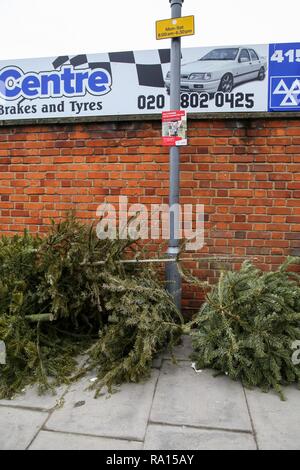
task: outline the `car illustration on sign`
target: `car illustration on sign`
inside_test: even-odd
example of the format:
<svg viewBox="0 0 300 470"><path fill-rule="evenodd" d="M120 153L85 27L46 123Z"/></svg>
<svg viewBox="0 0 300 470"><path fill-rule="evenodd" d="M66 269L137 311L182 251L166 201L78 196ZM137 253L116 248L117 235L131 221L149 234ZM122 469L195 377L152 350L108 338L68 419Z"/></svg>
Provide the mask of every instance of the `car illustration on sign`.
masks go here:
<svg viewBox="0 0 300 470"><path fill-rule="evenodd" d="M212 95L217 92L230 93L236 85L257 79L262 81L265 79L267 68L267 59L264 57L260 57L254 49L242 47L232 47L228 48L217 48L212 50L201 58L197 60L187 63L181 66L181 92L206 92ZM170 71L164 80L168 95L170 92Z"/></svg>

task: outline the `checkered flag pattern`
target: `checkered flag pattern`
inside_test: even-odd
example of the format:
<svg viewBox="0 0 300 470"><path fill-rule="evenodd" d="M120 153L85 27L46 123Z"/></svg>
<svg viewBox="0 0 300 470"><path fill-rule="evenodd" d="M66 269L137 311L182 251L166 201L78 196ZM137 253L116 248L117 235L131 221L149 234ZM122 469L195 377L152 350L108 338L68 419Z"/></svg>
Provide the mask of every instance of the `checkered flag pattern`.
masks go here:
<svg viewBox="0 0 300 470"><path fill-rule="evenodd" d="M159 49L161 50L145 51L137 51L115 52L100 55L102 60L98 61L94 61L93 56L89 57L86 55L78 55L73 57L67 56L60 56L55 59L53 63L53 68L58 69L65 65L71 64L74 68L79 67L88 67L92 69L101 68L109 72L113 81L114 64L128 64L136 69L137 85L142 86L161 88L164 88L164 75L162 65L170 63L170 49Z"/></svg>

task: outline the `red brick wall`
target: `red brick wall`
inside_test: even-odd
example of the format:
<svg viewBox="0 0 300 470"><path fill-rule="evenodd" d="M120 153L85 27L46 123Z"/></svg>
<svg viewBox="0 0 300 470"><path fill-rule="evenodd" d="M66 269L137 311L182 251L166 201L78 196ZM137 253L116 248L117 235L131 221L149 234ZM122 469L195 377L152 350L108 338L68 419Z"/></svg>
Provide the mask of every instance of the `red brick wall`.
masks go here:
<svg viewBox="0 0 300 470"><path fill-rule="evenodd" d="M79 218L96 220L96 207L104 201L117 202L119 195L127 195L130 203L168 203L168 149L161 146L160 121L137 122L124 122L2 127L0 133L0 233L12 233L22 231L26 226L33 232L44 232L51 218L62 218L68 209L75 209ZM291 118L282 120L275 119L241 120L189 120L189 147L182 148L181 181L181 203L205 204L206 220L206 246L200 253L214 255L219 254L234 257L256 257L258 263L266 269L271 269L283 261L286 255L300 255L300 119ZM212 262L201 264L192 261L186 264L201 278L214 278L219 263ZM202 294L189 285L184 292L184 303L187 308L197 307ZM232 262L234 266L238 264L237 260Z"/></svg>

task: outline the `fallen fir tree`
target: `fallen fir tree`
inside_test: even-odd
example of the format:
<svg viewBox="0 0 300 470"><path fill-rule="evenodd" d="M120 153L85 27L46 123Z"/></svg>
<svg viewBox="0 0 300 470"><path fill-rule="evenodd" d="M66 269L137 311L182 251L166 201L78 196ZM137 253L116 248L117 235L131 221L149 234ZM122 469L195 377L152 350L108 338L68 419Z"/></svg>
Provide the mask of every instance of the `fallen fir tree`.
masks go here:
<svg viewBox="0 0 300 470"><path fill-rule="evenodd" d="M97 381L94 385L97 395L103 386L111 387L126 382L143 380L150 374L153 358L164 347L172 348L181 336L182 319L153 269L136 263L126 264L119 262L128 256L128 252L135 249L135 244L129 240L98 240L94 228L79 223L72 217L53 227L44 239L26 234L22 236L0 238L0 338L6 345L6 364L0 366L0 398L10 398L30 384L37 384L40 392L44 392L83 374L87 370L96 369ZM83 369L78 369L76 357L87 353L87 360Z"/></svg>
<svg viewBox="0 0 300 470"><path fill-rule="evenodd" d="M283 400L282 386L294 383L300 383L300 366L292 363L293 342L300 339L300 275L295 272L288 272L289 265L300 263L300 258L288 258L277 272L263 272L255 267L248 261L244 262L239 272L223 272L218 283L207 296L206 302L202 307L194 322L191 334L194 351L193 358L196 362L197 368L211 368L230 377L235 380L241 380L246 387L259 387L264 391L275 390Z"/></svg>

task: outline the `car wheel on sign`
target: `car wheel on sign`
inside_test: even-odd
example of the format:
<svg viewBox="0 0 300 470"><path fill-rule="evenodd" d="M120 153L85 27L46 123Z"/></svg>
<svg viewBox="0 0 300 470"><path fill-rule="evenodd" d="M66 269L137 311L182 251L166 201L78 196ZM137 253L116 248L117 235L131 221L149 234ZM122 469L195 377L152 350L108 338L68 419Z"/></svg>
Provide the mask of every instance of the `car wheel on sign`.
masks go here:
<svg viewBox="0 0 300 470"><path fill-rule="evenodd" d="M234 82L232 74L228 73L222 77L218 90L224 93L229 93L232 91Z"/></svg>
<svg viewBox="0 0 300 470"><path fill-rule="evenodd" d="M265 78L265 71L264 67L261 67L259 71L258 78L258 80L263 81Z"/></svg>

